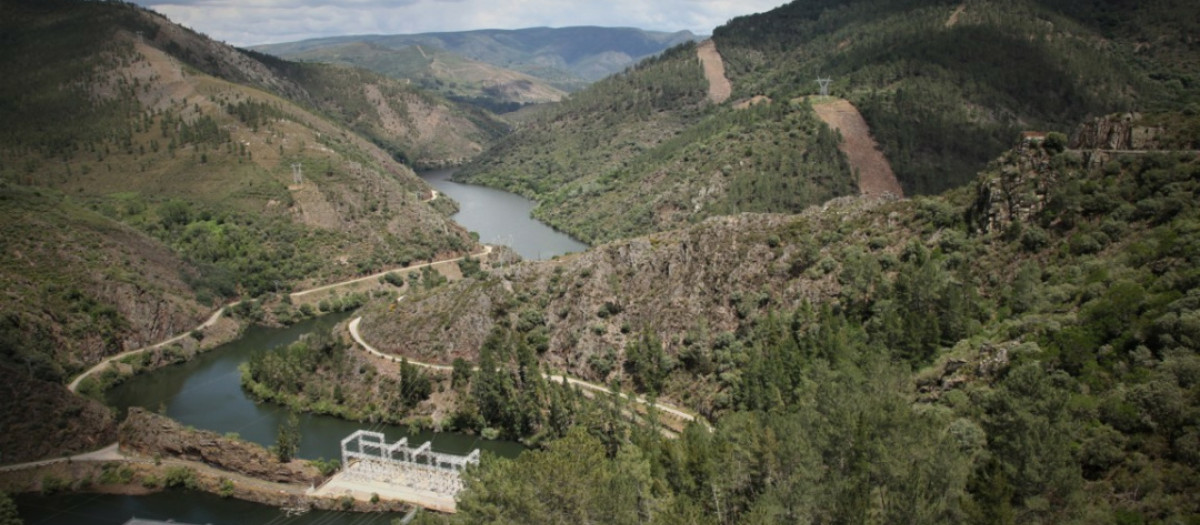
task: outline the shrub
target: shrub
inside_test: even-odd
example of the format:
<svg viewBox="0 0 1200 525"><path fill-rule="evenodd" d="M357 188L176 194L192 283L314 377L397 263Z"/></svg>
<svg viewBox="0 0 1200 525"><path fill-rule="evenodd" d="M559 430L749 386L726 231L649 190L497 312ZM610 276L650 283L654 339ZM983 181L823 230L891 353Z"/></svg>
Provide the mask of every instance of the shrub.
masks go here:
<svg viewBox="0 0 1200 525"><path fill-rule="evenodd" d="M1049 132L1046 137L1041 146L1048 152L1055 153L1060 153L1064 151L1068 143L1067 135L1059 132Z"/></svg>
<svg viewBox="0 0 1200 525"><path fill-rule="evenodd" d="M180 487L184 488L193 489L197 486L196 474L193 469L186 467L169 467L164 477L165 486L169 488L176 488Z"/></svg>
<svg viewBox="0 0 1200 525"><path fill-rule="evenodd" d="M225 478L221 478L219 482L219 486L218 493L221 497L226 498L233 496L235 488L234 483L230 480Z"/></svg>

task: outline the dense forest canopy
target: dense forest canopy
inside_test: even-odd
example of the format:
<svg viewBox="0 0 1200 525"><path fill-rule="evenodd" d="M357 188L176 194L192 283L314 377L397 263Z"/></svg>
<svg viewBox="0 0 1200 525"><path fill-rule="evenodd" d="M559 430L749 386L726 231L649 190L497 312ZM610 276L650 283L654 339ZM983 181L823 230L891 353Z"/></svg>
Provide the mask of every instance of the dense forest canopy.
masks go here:
<svg viewBox="0 0 1200 525"><path fill-rule="evenodd" d="M771 233L746 233L782 250L780 265L808 264L790 275L799 281L834 278L838 290L821 300L781 309L791 299L769 293L747 308L739 328L727 334L673 333L633 334L616 358L623 387L671 400L714 394L714 432L693 424L677 439L667 439L650 427L625 427L614 441L613 427L587 422L515 460L487 460L471 477L455 522L538 521L772 523L782 522L1171 523L1197 519L1200 384L1197 311L1200 166L1192 138L1182 149L1120 155L1066 149L1057 141L1018 147L995 161L969 186L943 195L866 208L835 203L824 213L786 221ZM823 245L820 254L790 262L786 246ZM1158 115L1139 122L1159 130L1162 122L1196 121L1196 117ZM629 305L633 290L612 301ZM573 351L551 345L547 355ZM705 383L717 385L716 393L696 387Z"/></svg>

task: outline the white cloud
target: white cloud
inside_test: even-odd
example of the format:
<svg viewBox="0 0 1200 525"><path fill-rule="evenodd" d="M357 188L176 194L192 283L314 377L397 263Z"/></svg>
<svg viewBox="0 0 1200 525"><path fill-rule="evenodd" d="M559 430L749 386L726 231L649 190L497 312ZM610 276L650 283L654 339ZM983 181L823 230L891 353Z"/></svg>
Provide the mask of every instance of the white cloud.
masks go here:
<svg viewBox="0 0 1200 525"><path fill-rule="evenodd" d="M774 8L786 0L509 0L505 1L489 0L134 0L140 4L160 12L173 20L220 40L239 45L280 42L327 36L361 34L393 34L482 29L512 29L543 26L560 27L585 25L627 27L666 31L689 30L699 33L708 33L731 18Z"/></svg>

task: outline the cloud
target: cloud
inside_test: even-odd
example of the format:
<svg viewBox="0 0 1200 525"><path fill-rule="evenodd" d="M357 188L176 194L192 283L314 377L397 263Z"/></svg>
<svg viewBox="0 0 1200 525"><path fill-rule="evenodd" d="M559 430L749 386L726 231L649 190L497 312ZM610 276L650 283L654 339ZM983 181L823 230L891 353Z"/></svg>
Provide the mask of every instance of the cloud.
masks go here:
<svg viewBox="0 0 1200 525"><path fill-rule="evenodd" d="M667 31L689 30L705 34L733 17L773 9L784 0L506 0L136 0L139 4L156 10L177 22L221 40L237 45L281 42L328 36L362 34L393 34L482 29L513 29L544 26L561 27L585 25L627 27Z"/></svg>

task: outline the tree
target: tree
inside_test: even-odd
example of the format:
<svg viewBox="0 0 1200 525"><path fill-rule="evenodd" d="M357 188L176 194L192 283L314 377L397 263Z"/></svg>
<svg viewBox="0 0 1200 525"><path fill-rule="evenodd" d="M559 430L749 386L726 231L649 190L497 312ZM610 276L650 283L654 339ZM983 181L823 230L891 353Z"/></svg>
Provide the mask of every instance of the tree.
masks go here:
<svg viewBox="0 0 1200 525"><path fill-rule="evenodd" d="M1059 132L1050 132L1047 135L1042 145L1046 151L1054 153L1060 153L1065 150L1068 143L1067 135Z"/></svg>
<svg viewBox="0 0 1200 525"><path fill-rule="evenodd" d="M285 422L280 425L277 437L276 445L273 449L278 460L285 463L292 460L298 450L301 437L299 430L299 421L296 413L291 412Z"/></svg>
<svg viewBox="0 0 1200 525"><path fill-rule="evenodd" d="M9 497L7 493L0 492L0 525L22 525L23 522L19 516L15 502Z"/></svg>
<svg viewBox="0 0 1200 525"><path fill-rule="evenodd" d="M453 360L452 367L451 385L453 389L465 388L469 384L472 374L471 364L460 357Z"/></svg>
<svg viewBox="0 0 1200 525"><path fill-rule="evenodd" d="M478 469L469 470L466 475L466 490L461 494L455 521L466 523L622 523L649 522L658 509L657 500L651 493L650 463L636 446L623 446L613 458L606 456L604 443L577 426L562 439L554 441L544 450L526 452L516 461L486 455Z"/></svg>
<svg viewBox="0 0 1200 525"><path fill-rule="evenodd" d="M412 408L422 401L428 398L432 392L432 387L430 379L414 365L413 365L405 358L401 360L400 373L400 384L401 396L404 406L408 408Z"/></svg>

